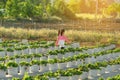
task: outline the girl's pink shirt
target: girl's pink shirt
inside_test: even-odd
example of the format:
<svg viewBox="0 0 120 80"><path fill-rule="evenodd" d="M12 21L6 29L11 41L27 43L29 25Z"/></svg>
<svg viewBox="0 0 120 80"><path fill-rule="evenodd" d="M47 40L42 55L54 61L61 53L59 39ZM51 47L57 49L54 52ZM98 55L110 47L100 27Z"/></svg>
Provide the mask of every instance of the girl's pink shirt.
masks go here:
<svg viewBox="0 0 120 80"><path fill-rule="evenodd" d="M63 40L67 42L69 42L68 38L67 37L63 35L64 36L59 35L56 42L56 45L58 45L59 40Z"/></svg>

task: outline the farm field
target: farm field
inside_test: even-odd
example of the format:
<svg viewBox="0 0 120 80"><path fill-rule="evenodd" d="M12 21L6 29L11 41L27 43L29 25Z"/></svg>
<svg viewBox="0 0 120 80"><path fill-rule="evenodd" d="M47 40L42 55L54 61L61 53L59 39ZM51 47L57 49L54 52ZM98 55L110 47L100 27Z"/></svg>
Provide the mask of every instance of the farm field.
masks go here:
<svg viewBox="0 0 120 80"><path fill-rule="evenodd" d="M0 38L1 36L0 43L0 79L7 80L23 80L27 78L31 80L102 80L108 80L113 78L118 79L119 79L120 69L120 38L119 23L114 22L110 23L110 22L106 23L102 22L102 24L101 23L97 24L97 22L91 21L86 22L87 21L82 21L80 25L80 22L76 23L71 22L59 23L38 23L33 25L32 23L28 23L24 25L24 27L18 26L22 24L9 27L5 26L0 27ZM55 46L55 43L57 36L58 29L60 29L63 28L66 30L65 35L70 39L71 43L66 45L66 47L64 50L60 50L59 48ZM102 26L104 23L106 25ZM83 26L84 27L79 27L79 26ZM13 23L9 23L11 24L13 25Z"/></svg>
<svg viewBox="0 0 120 80"><path fill-rule="evenodd" d="M120 80L120 0L0 0L0 80ZM58 42L58 47L57 45Z"/></svg>
<svg viewBox="0 0 120 80"><path fill-rule="evenodd" d="M87 80L95 80L99 78L103 78L106 79L109 77L115 76L119 74L120 66L119 64L120 60L120 48L116 48L116 45L114 44L110 44L102 45L91 47L80 47L79 43L74 42L68 45L66 45L66 48L62 50L57 47L54 46L54 41L35 41L29 42L26 40L21 41L17 40L12 40L10 41L2 41L0 44L1 49L0 50L0 66L1 71L0 72L0 78L6 80L10 80L23 79L27 78L31 80L38 79L43 80L41 79L48 80L80 80L78 79Z"/></svg>

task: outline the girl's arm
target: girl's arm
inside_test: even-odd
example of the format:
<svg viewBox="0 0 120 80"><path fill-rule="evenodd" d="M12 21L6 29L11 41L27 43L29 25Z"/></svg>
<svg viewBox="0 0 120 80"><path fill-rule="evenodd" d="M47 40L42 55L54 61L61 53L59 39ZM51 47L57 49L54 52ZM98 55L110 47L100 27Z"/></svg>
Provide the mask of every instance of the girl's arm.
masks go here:
<svg viewBox="0 0 120 80"><path fill-rule="evenodd" d="M56 46L58 46L59 37L58 37L55 43Z"/></svg>
<svg viewBox="0 0 120 80"><path fill-rule="evenodd" d="M70 43L69 39L65 36L64 37L66 42L69 43Z"/></svg>

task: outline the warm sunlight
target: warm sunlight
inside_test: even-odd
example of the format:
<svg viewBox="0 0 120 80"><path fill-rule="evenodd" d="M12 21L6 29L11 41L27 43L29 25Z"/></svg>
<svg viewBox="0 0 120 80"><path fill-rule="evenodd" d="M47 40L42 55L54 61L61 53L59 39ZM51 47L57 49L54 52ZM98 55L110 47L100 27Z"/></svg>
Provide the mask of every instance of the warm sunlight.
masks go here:
<svg viewBox="0 0 120 80"><path fill-rule="evenodd" d="M0 0L0 80L120 80L120 0Z"/></svg>

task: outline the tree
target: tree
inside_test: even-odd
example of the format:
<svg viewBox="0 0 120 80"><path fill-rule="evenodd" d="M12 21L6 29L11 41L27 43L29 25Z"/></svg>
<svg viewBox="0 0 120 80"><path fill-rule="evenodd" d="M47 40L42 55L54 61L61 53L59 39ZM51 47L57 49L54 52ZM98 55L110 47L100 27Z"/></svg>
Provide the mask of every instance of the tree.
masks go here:
<svg viewBox="0 0 120 80"><path fill-rule="evenodd" d="M70 0L68 3L68 8L75 14L76 13L80 13L80 7L78 2L80 1L76 0L78 1L74 0Z"/></svg>
<svg viewBox="0 0 120 80"><path fill-rule="evenodd" d="M0 0L0 8L5 8L5 7L7 0Z"/></svg>
<svg viewBox="0 0 120 80"><path fill-rule="evenodd" d="M113 3L107 7L105 13L114 17L115 17L119 16L120 18L120 3Z"/></svg>
<svg viewBox="0 0 120 80"><path fill-rule="evenodd" d="M47 19L51 16L56 15L62 17L71 18L76 16L73 14L73 13L64 1L65 0L57 0L53 1L52 5L50 1L51 0L36 0L38 1L34 0L4 0L6 1L5 4L5 10L6 16L7 18L16 19L27 19L31 20L36 19L42 19L40 20L44 19L48 18Z"/></svg>
<svg viewBox="0 0 120 80"><path fill-rule="evenodd" d="M4 14L5 10L4 9L0 9L0 25L2 26L4 18Z"/></svg>
<svg viewBox="0 0 120 80"><path fill-rule="evenodd" d="M8 0L1 0L0 3L0 25L2 25L4 20L5 13L5 9L6 1Z"/></svg>
<svg viewBox="0 0 120 80"><path fill-rule="evenodd" d="M6 4L5 11L7 15L7 17L14 18L18 18L20 13L20 9L19 5L18 5L20 0L7 0Z"/></svg>
<svg viewBox="0 0 120 80"><path fill-rule="evenodd" d="M41 21L44 13L44 9L42 5L44 4L40 3L34 7L34 13L35 11L34 18L39 19L41 19Z"/></svg>
<svg viewBox="0 0 120 80"><path fill-rule="evenodd" d="M75 14L68 8L66 3L62 0L56 0L53 6L54 8L54 15L56 15L63 18L75 19Z"/></svg>
<svg viewBox="0 0 120 80"><path fill-rule="evenodd" d="M20 16L23 18L31 19L34 15L35 11L34 13L34 5L31 3L34 1L30 0L26 0L20 3L19 4L20 12Z"/></svg>

